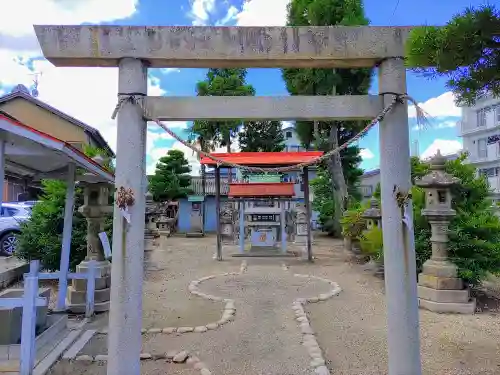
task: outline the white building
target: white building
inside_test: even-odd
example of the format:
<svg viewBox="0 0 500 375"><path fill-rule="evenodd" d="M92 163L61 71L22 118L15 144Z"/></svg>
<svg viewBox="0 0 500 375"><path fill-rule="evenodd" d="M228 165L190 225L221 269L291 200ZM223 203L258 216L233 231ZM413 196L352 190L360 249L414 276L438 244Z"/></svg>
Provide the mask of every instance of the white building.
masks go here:
<svg viewBox="0 0 500 375"><path fill-rule="evenodd" d="M283 151L287 152L287 151L291 152L302 151L308 151L301 144L301 143L294 127L290 126L283 129L282 130L284 138L285 148Z"/></svg>
<svg viewBox="0 0 500 375"><path fill-rule="evenodd" d="M468 162L476 167L479 173L485 174L488 178L490 186L493 191L493 199L496 200L500 199L500 98L495 98L490 97L477 101L476 106L468 107L462 107L462 119L459 125L459 136L461 136L463 141L463 148L469 153Z"/></svg>

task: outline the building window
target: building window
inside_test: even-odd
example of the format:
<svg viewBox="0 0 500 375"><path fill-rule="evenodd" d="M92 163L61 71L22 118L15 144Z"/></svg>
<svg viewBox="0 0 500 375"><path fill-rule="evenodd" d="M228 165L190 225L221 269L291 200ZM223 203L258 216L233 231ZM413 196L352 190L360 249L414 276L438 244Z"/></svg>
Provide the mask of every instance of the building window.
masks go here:
<svg viewBox="0 0 500 375"><path fill-rule="evenodd" d="M286 137L287 139L291 139L292 137L292 132L291 131L287 131L286 133Z"/></svg>
<svg viewBox="0 0 500 375"><path fill-rule="evenodd" d="M478 139L477 143L478 147L478 157L481 158L486 158L487 156L487 140L483 138L484 139Z"/></svg>
<svg viewBox="0 0 500 375"><path fill-rule="evenodd" d="M479 169L480 176L481 175L483 175L487 177L496 177L500 174L499 173L500 168L496 167L497 168L493 167L494 168L489 168Z"/></svg>
<svg viewBox="0 0 500 375"><path fill-rule="evenodd" d="M485 110L484 108L477 111L477 127L487 126L486 125L486 108Z"/></svg>

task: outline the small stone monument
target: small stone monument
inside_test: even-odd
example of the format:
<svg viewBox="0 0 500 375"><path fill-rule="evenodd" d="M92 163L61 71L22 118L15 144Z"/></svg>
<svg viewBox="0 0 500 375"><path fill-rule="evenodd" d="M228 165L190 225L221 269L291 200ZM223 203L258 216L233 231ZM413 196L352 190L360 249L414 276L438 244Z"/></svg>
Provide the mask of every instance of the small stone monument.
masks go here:
<svg viewBox="0 0 500 375"><path fill-rule="evenodd" d="M308 259L307 248L307 243L308 239L307 232L307 226L310 225L307 220L306 207L305 203L296 203L296 223L295 238L294 243L298 245L302 245L302 251L301 255L303 259Z"/></svg>
<svg viewBox="0 0 500 375"><path fill-rule="evenodd" d="M233 243L235 239L235 222L234 218L235 214L233 206L231 202L227 202L221 206L220 215L220 224L221 238L223 242L228 243Z"/></svg>
<svg viewBox="0 0 500 375"><path fill-rule="evenodd" d="M104 259L104 251L99 237L99 233L104 231L104 224L106 217L113 212L113 208L109 203L109 184L101 182L93 174L85 173L81 178L80 182L84 189L84 205L79 208L79 212L87 219L87 257L76 268L77 273L88 273L88 262L92 260L97 261L95 288L95 304L94 311L100 312L109 310L111 275L110 277L111 266L110 262ZM74 279L68 288L67 301L67 309L74 313L84 313L86 309L86 294L87 280L78 280ZM92 159L102 165L104 160L100 157L96 157Z"/></svg>
<svg viewBox="0 0 500 375"><path fill-rule="evenodd" d="M448 226L451 219L456 213L451 207L451 194L450 187L460 181L445 172L446 159L438 152L431 162L431 172L415 182L425 190L425 207L422 211L422 215L428 218L431 229L432 257L423 264L423 272L419 275L418 288L419 306L428 310L441 313L455 313L474 314L476 305L475 300L470 297L468 288L464 288L463 281L457 277L457 266L449 261L447 252L448 248Z"/></svg>

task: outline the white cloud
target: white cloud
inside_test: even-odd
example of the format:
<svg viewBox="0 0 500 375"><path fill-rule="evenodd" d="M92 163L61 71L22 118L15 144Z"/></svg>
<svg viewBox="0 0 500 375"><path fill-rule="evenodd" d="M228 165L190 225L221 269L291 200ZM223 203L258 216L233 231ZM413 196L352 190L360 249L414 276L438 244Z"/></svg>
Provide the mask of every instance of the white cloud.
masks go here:
<svg viewBox="0 0 500 375"><path fill-rule="evenodd" d="M228 10L224 18L218 21L217 21L216 25L218 26L222 26L227 24L236 19L237 16L239 11L238 10L235 6L231 5L228 9Z"/></svg>
<svg viewBox="0 0 500 375"><path fill-rule="evenodd" d="M452 154L457 153L462 149L462 145L460 141L456 140L450 140L436 139L421 155L421 159L427 159L432 157L437 154L438 149L442 155L448 155Z"/></svg>
<svg viewBox="0 0 500 375"><path fill-rule="evenodd" d="M452 128L457 126L457 121L455 120L446 120L437 122L436 120L430 119L429 120L429 124L427 125L416 125L411 129L414 130L422 130L427 126L433 129Z"/></svg>
<svg viewBox="0 0 500 375"><path fill-rule="evenodd" d="M111 120L111 115L116 104L116 99L118 84L118 68L56 68L47 61L34 61L35 71L43 72L39 79L39 99L78 119L99 130L112 148L116 150L116 120ZM155 77L149 77L148 82L148 94L160 96L165 93L159 84L159 80ZM154 137L148 133L148 138Z"/></svg>
<svg viewBox="0 0 500 375"><path fill-rule="evenodd" d="M178 68L164 68L160 69L161 73L166 75L168 74L175 73L179 73L180 71L180 69Z"/></svg>
<svg viewBox="0 0 500 375"><path fill-rule="evenodd" d="M426 113L432 117L451 117L453 116L457 117L461 117L461 109L455 105L454 99L455 100L454 96L452 92L445 92L445 93L437 97L432 98L423 103L419 103L419 105ZM408 108L408 117L416 117L416 111L414 106L410 105ZM432 124L432 118L430 120Z"/></svg>
<svg viewBox="0 0 500 375"><path fill-rule="evenodd" d="M192 0L190 13L189 14L193 21L192 20L193 25L197 26L208 25L210 16L215 10L215 0Z"/></svg>
<svg viewBox="0 0 500 375"><path fill-rule="evenodd" d="M290 1L291 0L248 0L243 5L241 12L236 15L237 25L242 26L284 26L286 23L287 12L286 8Z"/></svg>
<svg viewBox="0 0 500 375"><path fill-rule="evenodd" d="M138 0L107 0L104 7L102 0L18 0L10 1L2 7L2 22L0 22L0 45L4 48L14 50L38 50L38 45L33 30L33 24L61 24L72 25L84 23L98 24L127 18L133 15L137 10Z"/></svg>
<svg viewBox="0 0 500 375"><path fill-rule="evenodd" d="M367 148L364 148L360 150L360 156L364 159L371 159L375 157L375 156L371 150Z"/></svg>

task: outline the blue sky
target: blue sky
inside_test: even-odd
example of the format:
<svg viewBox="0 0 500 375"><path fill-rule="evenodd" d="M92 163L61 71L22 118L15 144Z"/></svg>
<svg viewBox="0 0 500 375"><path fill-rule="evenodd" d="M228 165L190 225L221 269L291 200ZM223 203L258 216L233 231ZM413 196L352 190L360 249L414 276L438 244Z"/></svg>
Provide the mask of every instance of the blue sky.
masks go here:
<svg viewBox="0 0 500 375"><path fill-rule="evenodd" d="M40 0L40 12L31 11L35 13L26 23L90 23L140 25L282 25L285 18L285 7L288 0L251 0L247 2L239 0L109 0L105 4L96 0L76 0L72 2L63 2L52 0ZM95 83L89 83L89 78L73 70L52 68L40 55L39 51L32 49L33 39L32 31L16 22L0 25L0 61L3 53L10 58L8 69L0 65L0 91L8 92L13 84L19 81L30 83L31 77L26 77L29 71L42 72L40 80L40 98L99 129L112 145L115 130L109 120L98 119L97 112L105 113L105 109L92 112L92 107L97 108L105 99L95 98L95 86L99 81L105 86L110 71L87 73L96 75ZM411 140L418 140L420 153L436 151L437 146L445 152L452 152L459 148L456 124L460 112L453 104L453 98L446 88L444 80L430 80L408 73L408 93L420 103L424 103L424 108L432 116L430 129L417 130L414 118L410 118ZM408 0L365 0L365 11L372 25L400 25L404 26L427 24L442 25L458 12L471 5L479 6L485 1L441 1L421 0L417 2ZM166 95L195 95L195 84L204 78L206 71L202 69L150 69L150 93ZM255 87L257 95L288 95L279 69L249 69L247 81ZM167 137L154 126L149 126L148 162L151 169L157 158L169 148L174 146L174 140ZM374 129L359 143L365 150L362 168L371 169L378 166L378 129ZM88 108L78 108L66 98L77 90L84 91L92 85L94 94L87 97ZM182 135L185 123L171 124ZM18 18L14 6L6 18ZM105 91L115 95L114 81ZM373 79L371 91L377 92L377 82ZM18 72L12 62L22 67ZM17 12L22 12L23 8L19 5ZM64 78L66 73L70 76L70 80ZM53 12L48 15L47 7Z"/></svg>

